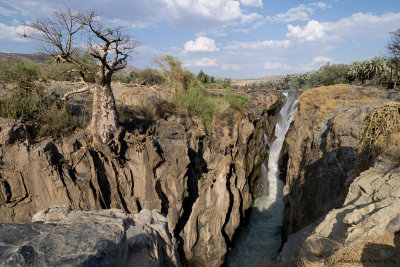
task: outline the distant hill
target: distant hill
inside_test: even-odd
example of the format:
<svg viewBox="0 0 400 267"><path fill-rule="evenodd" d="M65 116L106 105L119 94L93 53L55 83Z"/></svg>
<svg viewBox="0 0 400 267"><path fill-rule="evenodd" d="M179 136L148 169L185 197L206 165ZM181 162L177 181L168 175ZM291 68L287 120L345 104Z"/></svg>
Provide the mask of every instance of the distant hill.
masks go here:
<svg viewBox="0 0 400 267"><path fill-rule="evenodd" d="M128 66L130 65L126 66L124 69L123 68L120 72L126 75L127 75L133 71L137 72L138 74L141 70L133 66Z"/></svg>
<svg viewBox="0 0 400 267"><path fill-rule="evenodd" d="M23 60L28 61L39 62L43 63L48 61L50 59L49 55L42 53L25 54L11 53L4 53L0 52L0 62L2 62L10 60Z"/></svg>
<svg viewBox="0 0 400 267"><path fill-rule="evenodd" d="M6 53L0 52L0 62L2 62L10 60L21 60L34 62L45 63L50 59L50 55L43 53L24 54L14 53ZM127 75L131 72L133 71L140 72L141 70L133 66L128 66L119 72Z"/></svg>

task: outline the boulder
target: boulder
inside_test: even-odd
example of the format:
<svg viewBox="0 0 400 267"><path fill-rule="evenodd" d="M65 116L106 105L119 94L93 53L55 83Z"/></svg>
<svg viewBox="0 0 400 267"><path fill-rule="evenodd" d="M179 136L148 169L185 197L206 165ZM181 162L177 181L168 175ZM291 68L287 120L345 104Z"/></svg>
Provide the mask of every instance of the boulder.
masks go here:
<svg viewBox="0 0 400 267"><path fill-rule="evenodd" d="M0 224L0 266L7 266L180 266L179 259L174 238L170 235L166 218L157 211L144 209L140 213L133 216L129 216L121 210L114 209L94 211L80 210L71 210L70 206L66 204L41 211L33 217L33 223L15 224Z"/></svg>

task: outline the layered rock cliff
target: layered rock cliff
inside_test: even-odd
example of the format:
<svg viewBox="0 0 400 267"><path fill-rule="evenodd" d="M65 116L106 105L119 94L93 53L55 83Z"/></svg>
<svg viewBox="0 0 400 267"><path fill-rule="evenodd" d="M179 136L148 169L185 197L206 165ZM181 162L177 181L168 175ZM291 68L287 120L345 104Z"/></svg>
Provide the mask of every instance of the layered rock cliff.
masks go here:
<svg viewBox="0 0 400 267"><path fill-rule="evenodd" d="M251 99L249 107L241 111L228 109L218 116L214 123L212 133L205 134L204 128L198 120L187 117L180 117L167 112L159 113L155 112L153 118L126 118L125 125L129 128L124 137L124 149L121 157L112 157L92 148L89 141L83 132L79 132L70 137L60 140L46 139L33 143L29 138L29 132L22 123L11 120L2 120L0 128L1 145L0 150L1 164L0 177L0 217L2 222L29 222L33 214L55 204L68 203L74 209L94 210L116 208L128 213L136 213L143 209L157 209L167 217L169 229L178 242L181 258L189 263L211 266L217 266L221 264L235 232L244 219L252 200L251 182L256 178L265 155L263 132L272 132L274 126L272 116L279 107L280 98L278 93L245 92ZM116 94L125 96L118 102L128 101L154 107L157 101L153 98L134 100L135 95L129 88L125 92ZM131 109L137 111L138 107Z"/></svg>
<svg viewBox="0 0 400 267"><path fill-rule="evenodd" d="M340 208L331 210L328 214L319 219L316 223L307 227L290 237L281 254L281 260L302 259L303 263L338 266L342 264L374 266L397 266L400 262L400 186L399 149L395 148L388 151L378 158L370 169L360 174L351 184L344 203Z"/></svg>
<svg viewBox="0 0 400 267"><path fill-rule="evenodd" d="M397 94L373 88L367 88L353 87L349 85L341 85L325 88L320 88L305 92L300 97L298 111L295 115L294 126L290 137L289 156L287 167L286 185L284 189L284 199L285 205L283 221L284 227L283 235L285 240L288 235L292 234L313 222L333 209L341 206L344 202L349 184L363 169L355 165L357 153L357 139L359 135L361 125L367 113L376 107L388 102L393 101Z"/></svg>
<svg viewBox="0 0 400 267"><path fill-rule="evenodd" d="M364 264L374 266L396 265L400 258L399 234L400 226L398 218L400 216L398 188L399 172L398 145L387 151L377 160L370 162L358 149L358 143L362 123L369 112L386 103L400 100L399 92L381 90L374 88L343 86L314 89L301 95L289 145L289 157L284 196L285 206L283 222L285 243L281 255L281 260L302 260L302 265L341 266Z"/></svg>

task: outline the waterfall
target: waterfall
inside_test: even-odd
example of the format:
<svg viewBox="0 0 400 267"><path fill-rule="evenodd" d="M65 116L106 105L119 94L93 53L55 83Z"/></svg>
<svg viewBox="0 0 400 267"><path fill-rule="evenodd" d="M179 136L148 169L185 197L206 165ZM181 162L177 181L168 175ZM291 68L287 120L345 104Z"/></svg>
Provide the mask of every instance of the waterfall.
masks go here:
<svg viewBox="0 0 400 267"><path fill-rule="evenodd" d="M278 160L286 134L293 120L293 114L297 103L295 91L284 92L287 101L280 111L275 129L275 138L270 145L270 149L268 165L268 173L265 163L262 164L261 175L262 183L268 183L268 195L261 196L255 199L253 204L249 222L247 226L240 228L238 236L233 248L228 252L227 261L228 266L256 266L263 262L274 261L278 254L278 250L281 244L281 229L283 208L284 206L282 197L283 183L279 178Z"/></svg>

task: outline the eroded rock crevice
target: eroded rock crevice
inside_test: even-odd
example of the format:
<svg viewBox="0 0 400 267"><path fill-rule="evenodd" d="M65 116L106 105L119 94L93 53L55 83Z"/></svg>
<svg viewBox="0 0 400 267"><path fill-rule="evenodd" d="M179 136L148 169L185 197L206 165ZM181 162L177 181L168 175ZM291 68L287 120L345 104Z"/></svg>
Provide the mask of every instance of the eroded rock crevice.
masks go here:
<svg viewBox="0 0 400 267"><path fill-rule="evenodd" d="M311 103L306 94L300 97L299 110L296 115L288 144L288 156L286 182L284 190L284 200L283 237L286 242L281 253L281 260L287 261L303 259L318 264L330 264L341 259L348 260L349 253L354 253L351 258L357 262L368 263L368 244L380 244L392 251L396 250L396 232L399 228L398 223L391 223L398 214L393 208L398 206L398 198L393 197L393 189L398 187L398 165L394 164L388 155L382 155L371 167L372 162L364 163L362 153L358 152L358 139L362 123L367 114L377 107L393 100L395 93L373 88L356 88L350 87L338 90L334 88L326 92L330 107L325 103ZM400 253L388 255L386 259L397 260ZM313 91L307 95L312 98ZM383 256L375 255L385 261ZM371 253L375 253L372 248Z"/></svg>
<svg viewBox="0 0 400 267"><path fill-rule="evenodd" d="M6 223L20 223L30 221L35 213L55 204L68 203L72 209L95 210L117 208L131 214L147 209L156 209L166 216L169 230L180 245L180 252L186 262L218 266L223 263L225 255L233 239L235 231L244 221L252 201L251 176L256 176L265 156L262 150L263 136L259 128L261 124L266 130L273 126L268 124L268 110L276 108L276 103L282 100L278 93L256 93L248 92L253 101L247 109L241 111L228 109L216 118L212 132L206 136L201 122L191 118L181 118L174 115L154 121L135 134L129 130L125 132L123 155L117 159L93 149L84 133L79 131L72 136L59 140L45 139L35 143L30 140L28 132L21 122L10 120L0 120L1 127L0 136L3 141L0 146L0 156L2 160L0 191L0 218Z"/></svg>

